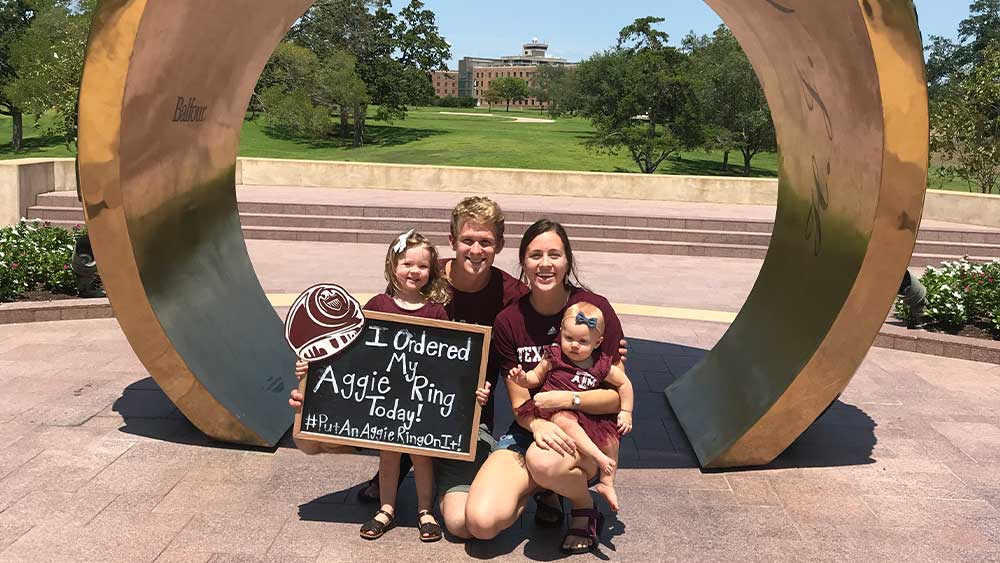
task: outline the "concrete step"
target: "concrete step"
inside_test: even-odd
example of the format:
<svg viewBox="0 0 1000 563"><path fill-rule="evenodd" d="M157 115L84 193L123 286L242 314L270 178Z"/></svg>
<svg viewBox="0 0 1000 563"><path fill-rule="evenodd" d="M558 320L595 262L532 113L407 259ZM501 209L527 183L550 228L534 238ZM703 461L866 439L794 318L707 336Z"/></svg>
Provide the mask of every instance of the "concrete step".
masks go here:
<svg viewBox="0 0 1000 563"><path fill-rule="evenodd" d="M606 226L613 229L633 228L674 229L769 234L773 228L773 221L736 218L714 219L689 217L639 216L515 210L507 210L508 230L513 233L521 234L526 226L542 215L568 226ZM412 222L416 219L432 219L446 222L450 220L450 208L409 208L394 206L381 206L302 204L251 201L238 203L241 214L368 218L397 218ZM952 242L1000 245L1000 230L964 228L921 227L917 240L929 242ZM68 208L80 209L80 204L72 192L52 192L38 196L37 205L29 209L30 217L54 220L82 220L82 211L77 215L61 214ZM417 229L429 230L426 226L411 225ZM638 235L625 235L620 238L631 238ZM311 226L315 223L299 223ZM662 240L652 236L652 240ZM586 236L590 233L579 233Z"/></svg>
<svg viewBox="0 0 1000 563"><path fill-rule="evenodd" d="M758 259L763 259L767 251L767 244L733 244L705 242L638 240L573 236L574 250L583 251L695 256ZM399 230L369 229L311 228L279 226L244 225L243 232L246 239L359 243L383 245L394 236L398 234ZM910 266L923 267L960 259L964 255L916 253L912 257ZM448 246L448 231L425 231L425 235L437 246ZM969 261L986 263L995 260L990 256L970 255ZM70 229L79 222L54 220L50 224ZM507 246L515 249L520 236L510 234L505 238Z"/></svg>
<svg viewBox="0 0 1000 563"><path fill-rule="evenodd" d="M299 233L314 229L327 234L317 235L325 238L304 240L360 241L350 232L389 234L385 238L413 227L424 234L439 234L444 236L443 243L447 242L449 220L445 218L394 216L366 216L354 215L332 216L309 214L280 214L243 211L240 216L244 228L265 227L273 229L290 229L288 240L302 240ZM706 225L721 226L719 220L697 222L686 220L691 224L688 228L564 223L572 239L606 240L615 247L622 246L612 241L632 241L632 252L647 253L676 253L658 249L655 243L673 243L702 244L744 247L767 247L770 241L769 233L697 228ZM914 252L925 255L1000 257L1000 242L969 242L938 240L924 240L922 230ZM82 209L63 206L35 206L28 209L28 217L51 221L83 222ZM508 245L517 243L529 224L519 220L509 220L507 226ZM281 239L281 235L267 231L266 238ZM944 230L936 228L935 233L940 235ZM730 227L742 222L731 221ZM645 247L640 243L653 243ZM574 219L583 218L577 214ZM600 244L587 242L592 246Z"/></svg>
<svg viewBox="0 0 1000 563"><path fill-rule="evenodd" d="M567 225L602 225L610 227L632 227L746 232L753 233L771 233L773 222L748 219L714 219L679 217L631 216L624 215L572 213L555 211L549 212L541 211L505 210L507 225L516 226L521 223L527 226L542 216ZM450 221L451 208L428 207L414 208L387 206L335 205L320 204L315 205L263 202L243 202L238 203L239 213L309 216L386 218L384 217L434 219ZM55 192L38 196L35 208L81 208L81 204L74 198Z"/></svg>

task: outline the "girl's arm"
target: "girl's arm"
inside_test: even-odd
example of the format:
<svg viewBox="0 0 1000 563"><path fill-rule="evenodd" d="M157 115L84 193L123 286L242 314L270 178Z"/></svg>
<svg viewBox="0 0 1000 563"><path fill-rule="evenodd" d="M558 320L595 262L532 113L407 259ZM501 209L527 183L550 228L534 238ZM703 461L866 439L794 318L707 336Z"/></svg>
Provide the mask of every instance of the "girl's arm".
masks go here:
<svg viewBox="0 0 1000 563"><path fill-rule="evenodd" d="M518 385L524 388L529 389L537 388L543 384L551 367L551 365L547 357L543 357L541 361L533 369L525 372L520 363L509 371L508 376L511 379Z"/></svg>
<svg viewBox="0 0 1000 563"><path fill-rule="evenodd" d="M605 380L606 381L617 388L620 399L621 407L618 417L618 429L620 433L624 435L631 431L633 424L634 391L630 380L624 371L617 366L613 366Z"/></svg>

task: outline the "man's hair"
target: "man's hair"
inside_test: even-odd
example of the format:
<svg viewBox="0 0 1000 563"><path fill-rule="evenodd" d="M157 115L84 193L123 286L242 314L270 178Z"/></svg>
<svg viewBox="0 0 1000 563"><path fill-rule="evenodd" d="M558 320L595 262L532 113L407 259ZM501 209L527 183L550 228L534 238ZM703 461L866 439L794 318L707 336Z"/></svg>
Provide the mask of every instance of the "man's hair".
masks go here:
<svg viewBox="0 0 1000 563"><path fill-rule="evenodd" d="M585 317L592 318L596 318L596 325L595 329L599 335L603 335L605 328L605 321L603 313L599 307L590 303L581 301L567 307L564 313L561 326L568 322L571 323L576 323L576 318L578 313L582 313Z"/></svg>
<svg viewBox="0 0 1000 563"><path fill-rule="evenodd" d="M452 212L451 219L450 232L453 238L457 239L462 221L488 226L492 229L499 245L503 241L505 224L505 217L499 205L489 198L482 196L472 196L464 199L457 204Z"/></svg>

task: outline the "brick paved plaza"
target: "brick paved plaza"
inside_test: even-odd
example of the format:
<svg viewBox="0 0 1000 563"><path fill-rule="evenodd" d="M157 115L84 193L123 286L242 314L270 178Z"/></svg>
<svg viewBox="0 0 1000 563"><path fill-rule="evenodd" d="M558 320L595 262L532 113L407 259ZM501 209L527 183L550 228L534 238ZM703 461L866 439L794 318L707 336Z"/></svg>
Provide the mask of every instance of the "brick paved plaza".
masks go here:
<svg viewBox="0 0 1000 563"><path fill-rule="evenodd" d="M113 318L0 325L0 562L89 561L199 562L210 561L462 561L470 559L558 560L561 531L534 528L531 514L492 542L419 544L412 479L402 487L401 526L377 542L361 541L356 530L375 510L355 502L356 485L373 474L378 458L368 455L304 457L287 438L275 450L236 447L209 441L183 418L141 366ZM726 324L626 315L621 319L633 347L628 366L637 390L636 431L624 440L618 481L623 510L609 521L599 552L574 558L620 561L799 561L1000 562L1000 366L878 348L872 350L838 403L769 467L739 471L701 471L661 391L722 337ZM613 302L736 312L755 281L760 259L580 252L581 278ZM367 244L250 240L247 247L267 293L295 293L316 281L335 281L360 294L381 291L384 244ZM496 264L513 272L517 249L506 249ZM727 215L726 206L702 206L698 216ZM747 217L767 219L773 208L748 207ZM439 194L434 197L453 202L459 195Z"/></svg>

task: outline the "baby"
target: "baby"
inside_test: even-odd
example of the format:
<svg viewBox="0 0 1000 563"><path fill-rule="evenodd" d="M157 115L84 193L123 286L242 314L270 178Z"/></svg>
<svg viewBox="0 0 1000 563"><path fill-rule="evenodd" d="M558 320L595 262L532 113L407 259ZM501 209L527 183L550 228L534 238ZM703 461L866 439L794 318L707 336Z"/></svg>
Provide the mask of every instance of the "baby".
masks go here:
<svg viewBox="0 0 1000 563"><path fill-rule="evenodd" d="M540 391L558 390L579 392L594 389L604 382L618 389L621 407L616 419L610 416L590 415L574 410L540 411L531 399L518 408L518 415L529 414L550 420L555 423L575 441L580 451L594 459L598 463L600 480L595 488L607 501L612 510L619 511L619 505L614 485L617 460L610 456L616 456L619 437L631 431L634 396L632 385L625 372L611 363L611 356L601 352L595 360L594 353L601 345L605 323L603 315L598 307L586 302L580 302L567 308L563 317L557 343L546 347L541 361L532 370L525 372L521 365L511 369L508 376L516 385L529 389L541 387Z"/></svg>

